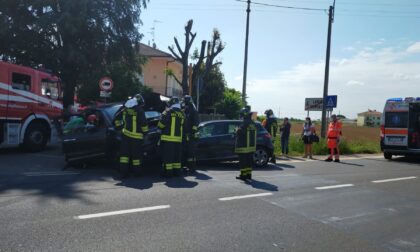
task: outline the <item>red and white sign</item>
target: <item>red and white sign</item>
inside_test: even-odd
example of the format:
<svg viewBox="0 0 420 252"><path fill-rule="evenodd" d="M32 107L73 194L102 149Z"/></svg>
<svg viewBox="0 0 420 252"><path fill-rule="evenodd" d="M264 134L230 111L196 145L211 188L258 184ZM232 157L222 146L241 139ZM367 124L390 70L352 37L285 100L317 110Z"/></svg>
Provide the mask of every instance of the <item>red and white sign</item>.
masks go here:
<svg viewBox="0 0 420 252"><path fill-rule="evenodd" d="M109 92L110 91L113 89L113 82L111 78L107 77L104 77L100 79L99 84L100 89L103 91Z"/></svg>

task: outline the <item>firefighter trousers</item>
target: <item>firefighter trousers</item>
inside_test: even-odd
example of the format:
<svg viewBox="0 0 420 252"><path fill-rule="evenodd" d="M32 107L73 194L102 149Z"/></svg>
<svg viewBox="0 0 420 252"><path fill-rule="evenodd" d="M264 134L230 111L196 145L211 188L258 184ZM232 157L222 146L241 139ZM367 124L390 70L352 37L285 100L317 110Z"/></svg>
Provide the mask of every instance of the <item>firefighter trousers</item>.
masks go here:
<svg viewBox="0 0 420 252"><path fill-rule="evenodd" d="M242 154L238 154L239 156L239 162L240 172L240 176L248 176L252 175L253 156L253 153L246 153Z"/></svg>
<svg viewBox="0 0 420 252"><path fill-rule="evenodd" d="M142 150L143 140L139 139L132 138L122 134L122 140L120 146L120 156L119 160L120 166L120 172L124 174L128 174L130 171L130 164L132 168L132 169L136 169L140 168L142 162L141 157L142 159Z"/></svg>
<svg viewBox="0 0 420 252"><path fill-rule="evenodd" d="M164 174L166 175L170 175L179 173L181 169L182 165L181 166L182 156L182 144L181 142L177 142L161 141L162 164Z"/></svg>
<svg viewBox="0 0 420 252"><path fill-rule="evenodd" d="M197 140L194 138L190 136L187 136L187 138L184 143L184 163L189 169L194 170L196 167L196 152Z"/></svg>

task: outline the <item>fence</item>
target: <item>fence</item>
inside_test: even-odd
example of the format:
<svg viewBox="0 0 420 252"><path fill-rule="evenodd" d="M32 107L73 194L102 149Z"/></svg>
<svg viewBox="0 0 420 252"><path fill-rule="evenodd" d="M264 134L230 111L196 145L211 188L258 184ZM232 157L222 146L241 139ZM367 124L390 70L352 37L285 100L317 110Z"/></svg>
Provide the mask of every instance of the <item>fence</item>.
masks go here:
<svg viewBox="0 0 420 252"><path fill-rule="evenodd" d="M227 119L224 115L220 114L199 114L199 119L200 123L203 122L215 120L223 120Z"/></svg>

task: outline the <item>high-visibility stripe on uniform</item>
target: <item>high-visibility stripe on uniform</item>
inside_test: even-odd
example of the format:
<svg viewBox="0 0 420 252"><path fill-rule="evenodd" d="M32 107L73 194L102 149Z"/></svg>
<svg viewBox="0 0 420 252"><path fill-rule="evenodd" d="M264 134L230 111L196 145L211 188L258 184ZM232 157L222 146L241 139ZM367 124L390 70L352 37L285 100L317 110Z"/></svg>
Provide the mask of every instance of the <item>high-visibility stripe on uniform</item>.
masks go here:
<svg viewBox="0 0 420 252"><path fill-rule="evenodd" d="M141 130L144 132L150 131L149 130L148 126L144 126L140 128L142 129Z"/></svg>
<svg viewBox="0 0 420 252"><path fill-rule="evenodd" d="M171 125L170 136L174 136L175 134L176 121L176 117L172 116L171 119Z"/></svg>
<svg viewBox="0 0 420 252"><path fill-rule="evenodd" d="M165 125L163 123L159 122L158 125L159 128L161 129L165 128Z"/></svg>
<svg viewBox="0 0 420 252"><path fill-rule="evenodd" d="M128 137L134 138L137 139L143 139L143 135L142 133L132 132L126 129L124 129L123 128L122 133Z"/></svg>
<svg viewBox="0 0 420 252"><path fill-rule="evenodd" d="M134 132L137 132L137 117L138 116L134 115L132 117L132 130L130 131Z"/></svg>
<svg viewBox="0 0 420 252"><path fill-rule="evenodd" d="M182 142L182 136L173 136L165 135L161 135L161 140L171 142Z"/></svg>
<svg viewBox="0 0 420 252"><path fill-rule="evenodd" d="M138 165L137 166L141 164L141 160L137 159L133 160L132 159L132 164L134 165Z"/></svg>
<svg viewBox="0 0 420 252"><path fill-rule="evenodd" d="M172 166L174 169L181 169L182 167L181 163L173 163Z"/></svg>
<svg viewBox="0 0 420 252"><path fill-rule="evenodd" d="M173 164L169 163L165 164L164 165L165 170L172 170L173 168Z"/></svg>
<svg viewBox="0 0 420 252"><path fill-rule="evenodd" d="M128 164L129 162L129 157L123 156L121 156L119 162L120 160L120 163L124 164Z"/></svg>

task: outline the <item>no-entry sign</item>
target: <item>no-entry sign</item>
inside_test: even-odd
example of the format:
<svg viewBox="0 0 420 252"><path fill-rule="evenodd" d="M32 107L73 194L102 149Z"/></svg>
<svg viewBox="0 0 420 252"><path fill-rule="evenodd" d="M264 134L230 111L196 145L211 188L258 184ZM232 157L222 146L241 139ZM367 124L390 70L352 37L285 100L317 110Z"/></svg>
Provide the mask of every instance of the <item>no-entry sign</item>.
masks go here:
<svg viewBox="0 0 420 252"><path fill-rule="evenodd" d="M100 89L103 91L109 92L110 91L113 89L113 82L111 78L107 77L104 77L100 79L99 84Z"/></svg>

